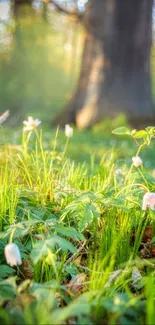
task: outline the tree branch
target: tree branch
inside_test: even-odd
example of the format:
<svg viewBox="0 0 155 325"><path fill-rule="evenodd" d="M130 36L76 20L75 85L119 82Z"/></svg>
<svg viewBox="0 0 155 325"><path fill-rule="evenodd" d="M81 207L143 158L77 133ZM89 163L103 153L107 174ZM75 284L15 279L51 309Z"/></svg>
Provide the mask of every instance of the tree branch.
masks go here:
<svg viewBox="0 0 155 325"><path fill-rule="evenodd" d="M83 18L83 13L81 13L78 11L77 10L73 11L69 11L65 8L64 8L60 5L54 0L50 0L50 3L52 3L58 11L74 17L80 20L80 22Z"/></svg>

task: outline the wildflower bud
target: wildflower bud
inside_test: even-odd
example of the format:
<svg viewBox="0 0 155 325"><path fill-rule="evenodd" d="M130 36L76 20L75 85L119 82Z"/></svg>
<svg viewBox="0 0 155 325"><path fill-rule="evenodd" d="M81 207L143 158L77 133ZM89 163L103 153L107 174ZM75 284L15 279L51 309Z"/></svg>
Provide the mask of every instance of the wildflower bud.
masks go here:
<svg viewBox="0 0 155 325"><path fill-rule="evenodd" d="M5 256L7 263L8 264L12 267L13 266L21 265L22 263L22 261L20 251L18 247L15 243L11 243L13 244L9 244L5 246L5 251L4 249Z"/></svg>
<svg viewBox="0 0 155 325"><path fill-rule="evenodd" d="M137 167L141 166L143 162L142 163L142 159L138 156L132 158L133 164L136 168Z"/></svg>
<svg viewBox="0 0 155 325"><path fill-rule="evenodd" d="M73 128L69 126L71 125L67 124L65 126L65 133L66 137L70 138L71 137L73 136Z"/></svg>

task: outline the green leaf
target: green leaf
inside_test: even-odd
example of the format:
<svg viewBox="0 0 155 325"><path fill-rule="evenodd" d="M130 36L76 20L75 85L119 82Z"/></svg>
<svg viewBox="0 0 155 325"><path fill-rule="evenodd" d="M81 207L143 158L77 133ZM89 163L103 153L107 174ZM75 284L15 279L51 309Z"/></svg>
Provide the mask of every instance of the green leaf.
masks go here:
<svg viewBox="0 0 155 325"><path fill-rule="evenodd" d="M75 229L71 227L67 227L60 225L55 225L55 230L59 233L67 237L69 237L75 240L85 240L85 237Z"/></svg>
<svg viewBox="0 0 155 325"><path fill-rule="evenodd" d="M89 224L93 222L94 220L95 219L99 217L100 216L100 212L98 206L94 204L88 203L84 205L83 209L84 211L83 215L80 216L80 221L78 223L78 227L81 232L85 230Z"/></svg>
<svg viewBox="0 0 155 325"><path fill-rule="evenodd" d="M150 243L151 245L155 244L155 237L153 237Z"/></svg>
<svg viewBox="0 0 155 325"><path fill-rule="evenodd" d="M155 127L153 126L148 126L145 130L151 135L153 135L155 132Z"/></svg>
<svg viewBox="0 0 155 325"><path fill-rule="evenodd" d="M43 287L49 290L50 289L58 290L63 289L61 290L66 290L66 287L62 285L55 280L51 280L43 283L34 282L32 283L31 281L31 286L29 288L29 292L32 293L39 288L42 288Z"/></svg>
<svg viewBox="0 0 155 325"><path fill-rule="evenodd" d="M131 132L128 128L124 127L120 127L115 129L112 131L113 134L118 135L131 135Z"/></svg>
<svg viewBox="0 0 155 325"><path fill-rule="evenodd" d="M89 300L90 293L86 293L82 295L81 295L67 306L60 309L57 309L52 313L51 318L55 320L55 323L56 325L64 323L65 321L71 317L75 317L81 315L90 315L91 307Z"/></svg>
<svg viewBox="0 0 155 325"><path fill-rule="evenodd" d="M114 207L122 210L123 211L127 211L125 212L129 211L129 210L132 206L132 204L131 204L128 206L126 206L125 202L126 202L124 197L124 201L123 199L112 198L108 198L104 200L103 199L103 204L106 206L110 207Z"/></svg>
<svg viewBox="0 0 155 325"><path fill-rule="evenodd" d="M15 269L12 268L6 265L0 265L0 278L4 278L14 273L15 273Z"/></svg>
<svg viewBox="0 0 155 325"><path fill-rule="evenodd" d="M137 131L133 136L133 137L138 139L142 139L145 138L143 139L147 138L148 134L145 130L139 130L141 131Z"/></svg>
<svg viewBox="0 0 155 325"><path fill-rule="evenodd" d="M136 132L138 130L134 129L131 131L131 135L133 136Z"/></svg>
<svg viewBox="0 0 155 325"><path fill-rule="evenodd" d="M40 242L35 244L34 247L31 252L31 258L34 264L36 264L45 254L46 256L48 252L46 240L45 242L44 240Z"/></svg>
<svg viewBox="0 0 155 325"><path fill-rule="evenodd" d="M21 282L21 283L18 287L18 292L19 294L27 290L29 287L31 283L31 280L29 279L24 280L26 281Z"/></svg>
<svg viewBox="0 0 155 325"><path fill-rule="evenodd" d="M0 232L0 238L3 239L9 237L12 232L14 231L14 238L21 237L25 236L27 233L27 228L23 225L25 224L19 223L18 223L14 225L9 227L6 231L2 232Z"/></svg>
<svg viewBox="0 0 155 325"><path fill-rule="evenodd" d="M11 277L5 280L0 281L0 305L2 305L5 301L12 300L15 296L17 292L16 289L17 289L16 284L16 277Z"/></svg>
<svg viewBox="0 0 155 325"><path fill-rule="evenodd" d="M34 247L31 252L31 257L33 261L34 264L36 264L43 256L48 255L48 249L55 250L56 245L57 246L61 248L62 250L66 252L69 251L73 253L77 252L76 251L76 248L74 247L72 243L65 239L60 237L60 236L55 235L51 238L46 240L39 241L41 242L35 244Z"/></svg>
<svg viewBox="0 0 155 325"><path fill-rule="evenodd" d="M65 271L71 275L74 276L72 275L77 275L79 272L77 267L75 266L77 265L71 264L65 266Z"/></svg>
<svg viewBox="0 0 155 325"><path fill-rule="evenodd" d="M76 253L77 250L76 249L73 245L72 243L65 239L59 236L55 235L54 237L48 240L48 247L51 248L53 247L54 249L57 244L62 250L63 251L65 252L70 251L72 253Z"/></svg>

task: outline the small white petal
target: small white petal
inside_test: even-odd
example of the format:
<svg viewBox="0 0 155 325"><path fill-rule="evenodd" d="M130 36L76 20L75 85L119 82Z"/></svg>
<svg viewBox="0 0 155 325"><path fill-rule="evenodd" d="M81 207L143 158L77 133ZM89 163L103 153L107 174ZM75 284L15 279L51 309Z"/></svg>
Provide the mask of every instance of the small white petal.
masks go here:
<svg viewBox="0 0 155 325"><path fill-rule="evenodd" d="M30 123L27 121L23 121L24 126L25 125L28 125Z"/></svg>
<svg viewBox="0 0 155 325"><path fill-rule="evenodd" d="M35 120L31 117L33 116L29 116L28 118L28 122L31 123Z"/></svg>
<svg viewBox="0 0 155 325"><path fill-rule="evenodd" d="M9 110L7 110L1 115L0 116L0 124L2 124L8 117L10 113Z"/></svg>

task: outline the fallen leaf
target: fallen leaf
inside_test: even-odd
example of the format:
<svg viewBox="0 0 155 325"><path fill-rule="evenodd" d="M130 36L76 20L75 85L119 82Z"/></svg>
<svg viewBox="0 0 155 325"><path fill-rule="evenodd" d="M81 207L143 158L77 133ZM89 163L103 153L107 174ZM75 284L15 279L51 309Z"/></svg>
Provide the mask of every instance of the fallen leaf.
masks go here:
<svg viewBox="0 0 155 325"><path fill-rule="evenodd" d="M152 239L152 227L151 226L147 226L145 229L142 240L143 242L147 242L147 241Z"/></svg>
<svg viewBox="0 0 155 325"><path fill-rule="evenodd" d="M67 287L72 294L77 296L81 294L84 291L86 279L87 279L87 275L84 273L82 273L77 275L75 280L71 280L67 286Z"/></svg>
<svg viewBox="0 0 155 325"><path fill-rule="evenodd" d="M30 258L26 259L23 259L22 264L22 273L25 279L33 279L34 274L34 270L32 264L32 262Z"/></svg>

